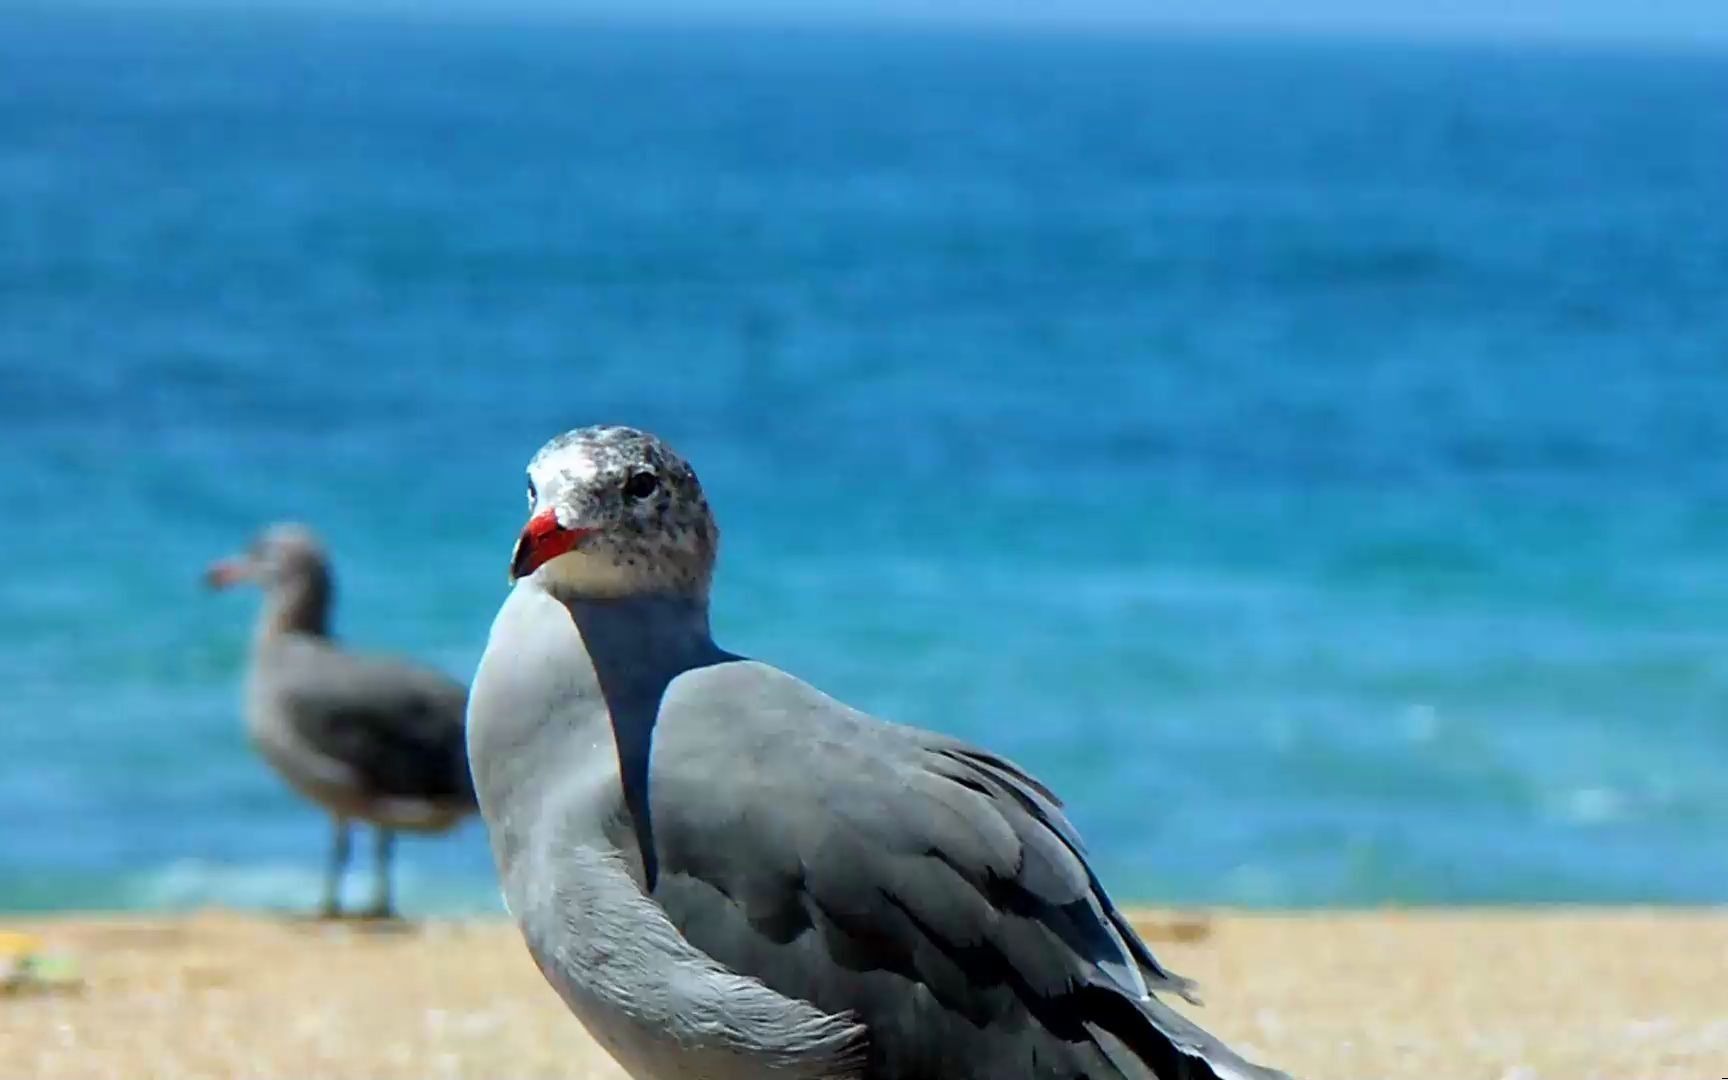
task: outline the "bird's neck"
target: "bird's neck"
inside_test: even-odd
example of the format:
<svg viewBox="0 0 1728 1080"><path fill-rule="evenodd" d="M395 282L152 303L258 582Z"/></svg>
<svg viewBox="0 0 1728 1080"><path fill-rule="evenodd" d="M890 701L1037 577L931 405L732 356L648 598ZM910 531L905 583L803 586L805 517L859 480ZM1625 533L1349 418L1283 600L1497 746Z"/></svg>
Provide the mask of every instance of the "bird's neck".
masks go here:
<svg viewBox="0 0 1728 1080"><path fill-rule="evenodd" d="M255 630L255 644L260 646L288 634L301 634L323 637L328 636L333 587L328 572L320 568L277 583L268 593Z"/></svg>
<svg viewBox="0 0 1728 1080"><path fill-rule="evenodd" d="M649 762L662 696L674 678L685 672L733 658L712 642L706 596L652 595L600 600L561 599L577 627L591 663L615 744L620 791L635 834L635 851L644 887L651 891L657 878L656 848L649 808Z"/></svg>
<svg viewBox="0 0 1728 1080"><path fill-rule="evenodd" d="M600 599L557 597L570 613L579 632L603 694L614 711L655 703L667 684L680 673L725 658L711 637L707 597L678 594L650 594Z"/></svg>

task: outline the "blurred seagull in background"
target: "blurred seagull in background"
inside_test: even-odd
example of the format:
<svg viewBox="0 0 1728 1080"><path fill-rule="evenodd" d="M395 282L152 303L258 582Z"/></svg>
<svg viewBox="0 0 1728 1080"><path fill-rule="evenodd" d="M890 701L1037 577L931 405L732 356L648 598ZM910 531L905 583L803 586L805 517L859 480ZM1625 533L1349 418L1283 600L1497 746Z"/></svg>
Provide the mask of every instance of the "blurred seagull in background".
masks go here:
<svg viewBox="0 0 1728 1080"><path fill-rule="evenodd" d="M330 635L333 584L329 561L317 537L305 526L283 522L264 529L244 552L211 565L205 579L215 589L249 581L264 590L264 604L256 624L244 695L245 720L252 744L294 789L330 813L335 824L320 913L328 918L341 916L341 881L349 859L351 822L362 821L377 827L374 896L364 915L381 918L395 915L390 869L395 831L444 832L476 809L475 798L466 760L463 727L466 693L464 686L441 673L392 658L355 655L340 648Z"/></svg>

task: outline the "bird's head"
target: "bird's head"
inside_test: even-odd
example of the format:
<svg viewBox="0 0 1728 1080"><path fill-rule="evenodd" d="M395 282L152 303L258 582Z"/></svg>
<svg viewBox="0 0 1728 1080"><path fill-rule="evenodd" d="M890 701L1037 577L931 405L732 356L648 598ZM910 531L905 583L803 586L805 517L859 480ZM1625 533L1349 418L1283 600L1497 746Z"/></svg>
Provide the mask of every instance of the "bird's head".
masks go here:
<svg viewBox="0 0 1728 1080"><path fill-rule="evenodd" d="M327 577L327 560L323 547L314 533L304 525L278 522L263 529L242 552L211 564L204 576L210 588L223 589L244 582L254 583L268 591L282 586Z"/></svg>
<svg viewBox="0 0 1728 1080"><path fill-rule="evenodd" d="M572 597L603 598L655 593L706 596L718 547L718 530L693 468L654 435L626 427L598 426L574 430L552 439L533 457L527 468L529 517L513 554L510 571L512 581L535 575L551 589Z"/></svg>

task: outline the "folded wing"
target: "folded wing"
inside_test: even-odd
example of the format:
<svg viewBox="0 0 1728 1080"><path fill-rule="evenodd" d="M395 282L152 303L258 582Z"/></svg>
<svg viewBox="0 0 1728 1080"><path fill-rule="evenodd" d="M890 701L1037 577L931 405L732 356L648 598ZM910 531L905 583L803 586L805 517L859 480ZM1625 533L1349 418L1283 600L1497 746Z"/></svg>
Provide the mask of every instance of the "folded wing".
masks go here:
<svg viewBox="0 0 1728 1080"><path fill-rule="evenodd" d="M1248 1064L1150 996L1155 992L1188 993L1188 983L1160 966L1108 899L1084 859L1078 838L1052 793L1012 764L954 740L874 720L765 665L736 661L687 673L669 687L655 732L649 782L652 894L687 939L726 966L829 1012L855 1014L871 1030L871 1076L901 1080L976 1077L1270 1078L1282 1075Z"/></svg>

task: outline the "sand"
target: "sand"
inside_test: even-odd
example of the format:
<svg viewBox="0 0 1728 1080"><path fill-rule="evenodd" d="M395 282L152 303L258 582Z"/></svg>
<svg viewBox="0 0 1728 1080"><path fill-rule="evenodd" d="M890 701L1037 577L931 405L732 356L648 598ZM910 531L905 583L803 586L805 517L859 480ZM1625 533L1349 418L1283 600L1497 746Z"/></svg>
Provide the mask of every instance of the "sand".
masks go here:
<svg viewBox="0 0 1728 1080"><path fill-rule="evenodd" d="M1307 1078L1441 1078L1445 1080L1728 1079L1728 911L1559 910L1331 913L1314 915L1148 914L1140 920L1157 952L1176 970L1200 979L1209 1003L1194 1014L1250 1053ZM349 1080L464 1078L617 1078L623 1075L592 1043L542 982L510 925L499 921L423 922L392 929L214 912L170 918L92 917L0 922L0 938L36 941L48 972L71 965L77 985L16 990L0 996L0 1078L177 1078L343 1078Z"/></svg>

